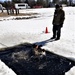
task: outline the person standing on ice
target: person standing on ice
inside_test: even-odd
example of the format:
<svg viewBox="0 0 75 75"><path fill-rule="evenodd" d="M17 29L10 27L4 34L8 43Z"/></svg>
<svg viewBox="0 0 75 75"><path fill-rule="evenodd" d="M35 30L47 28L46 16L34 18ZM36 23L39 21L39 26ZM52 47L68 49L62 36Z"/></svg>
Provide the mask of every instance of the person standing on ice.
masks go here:
<svg viewBox="0 0 75 75"><path fill-rule="evenodd" d="M61 29L63 26L64 21L65 17L65 13L62 8L62 6L59 6L58 4L56 5L55 6L55 10L53 20L52 25L53 23L53 37L51 39L59 40L61 35Z"/></svg>

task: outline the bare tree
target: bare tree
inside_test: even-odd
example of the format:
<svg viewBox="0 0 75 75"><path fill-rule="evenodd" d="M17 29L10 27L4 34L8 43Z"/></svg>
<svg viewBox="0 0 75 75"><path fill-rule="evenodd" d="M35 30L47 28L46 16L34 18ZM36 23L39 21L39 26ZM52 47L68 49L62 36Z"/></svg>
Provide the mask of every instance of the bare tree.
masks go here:
<svg viewBox="0 0 75 75"><path fill-rule="evenodd" d="M28 0L28 3L31 8L35 5L35 0Z"/></svg>
<svg viewBox="0 0 75 75"><path fill-rule="evenodd" d="M52 2L57 4L61 1L59 0L53 0L54 1Z"/></svg>
<svg viewBox="0 0 75 75"><path fill-rule="evenodd" d="M12 0L12 2L16 3L20 3L22 1L20 0Z"/></svg>
<svg viewBox="0 0 75 75"><path fill-rule="evenodd" d="M67 0L62 0L62 4L67 4Z"/></svg>
<svg viewBox="0 0 75 75"><path fill-rule="evenodd" d="M37 0L37 5L42 5L40 6L47 7L48 5L48 0Z"/></svg>
<svg viewBox="0 0 75 75"><path fill-rule="evenodd" d="M48 0L43 0L43 5L44 7L48 7Z"/></svg>

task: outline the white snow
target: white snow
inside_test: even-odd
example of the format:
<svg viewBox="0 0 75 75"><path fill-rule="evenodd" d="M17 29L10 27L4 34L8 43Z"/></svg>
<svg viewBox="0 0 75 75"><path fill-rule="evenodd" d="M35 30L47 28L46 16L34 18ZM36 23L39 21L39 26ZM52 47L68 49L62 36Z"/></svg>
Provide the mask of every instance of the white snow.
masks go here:
<svg viewBox="0 0 75 75"><path fill-rule="evenodd" d="M59 41L49 42L49 40L52 36L52 21L54 12L54 8L48 8L34 9L30 9L22 10L19 12L26 13L38 13L40 14L35 16L37 16L37 18L22 20L8 20L0 21L0 48L8 47L10 46L14 46L14 45L26 42L41 44L43 45L42 49L43 48L50 51L63 56L71 59L75 61L75 20L74 22L75 18L75 7L64 7L63 9L65 12L65 19L63 27L61 33L61 39ZM46 34L44 33L47 26L49 33ZM13 16L9 17L8 18L9 19L11 19L15 16L11 17ZM3 17L4 18L0 18L0 20L2 20L5 18ZM5 20L6 19L7 19L6 17Z"/></svg>
<svg viewBox="0 0 75 75"><path fill-rule="evenodd" d="M75 66L68 71L70 72L66 72L65 75L75 75Z"/></svg>
<svg viewBox="0 0 75 75"><path fill-rule="evenodd" d="M16 75L14 71L13 71L9 68L7 68L9 67L4 64L6 63L3 63L0 59L0 75Z"/></svg>

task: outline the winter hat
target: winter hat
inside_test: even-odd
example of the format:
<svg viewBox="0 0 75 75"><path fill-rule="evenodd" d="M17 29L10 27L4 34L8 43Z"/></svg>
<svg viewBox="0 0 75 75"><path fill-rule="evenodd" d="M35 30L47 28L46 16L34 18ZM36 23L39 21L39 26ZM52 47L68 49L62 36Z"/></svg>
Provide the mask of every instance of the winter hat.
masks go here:
<svg viewBox="0 0 75 75"><path fill-rule="evenodd" d="M56 9L61 7L57 4L55 6Z"/></svg>

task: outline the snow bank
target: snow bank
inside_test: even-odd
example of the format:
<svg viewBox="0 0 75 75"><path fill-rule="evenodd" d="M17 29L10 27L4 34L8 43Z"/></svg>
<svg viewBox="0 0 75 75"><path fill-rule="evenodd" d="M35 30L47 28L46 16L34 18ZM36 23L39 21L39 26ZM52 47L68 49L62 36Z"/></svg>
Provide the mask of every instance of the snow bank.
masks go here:
<svg viewBox="0 0 75 75"><path fill-rule="evenodd" d="M66 75L75 75L75 65L74 67L69 70L69 71L64 74Z"/></svg>
<svg viewBox="0 0 75 75"><path fill-rule="evenodd" d="M9 67L4 64L6 63L3 63L0 59L0 75L18 75L13 72L15 71L13 71L9 68L7 68Z"/></svg>

